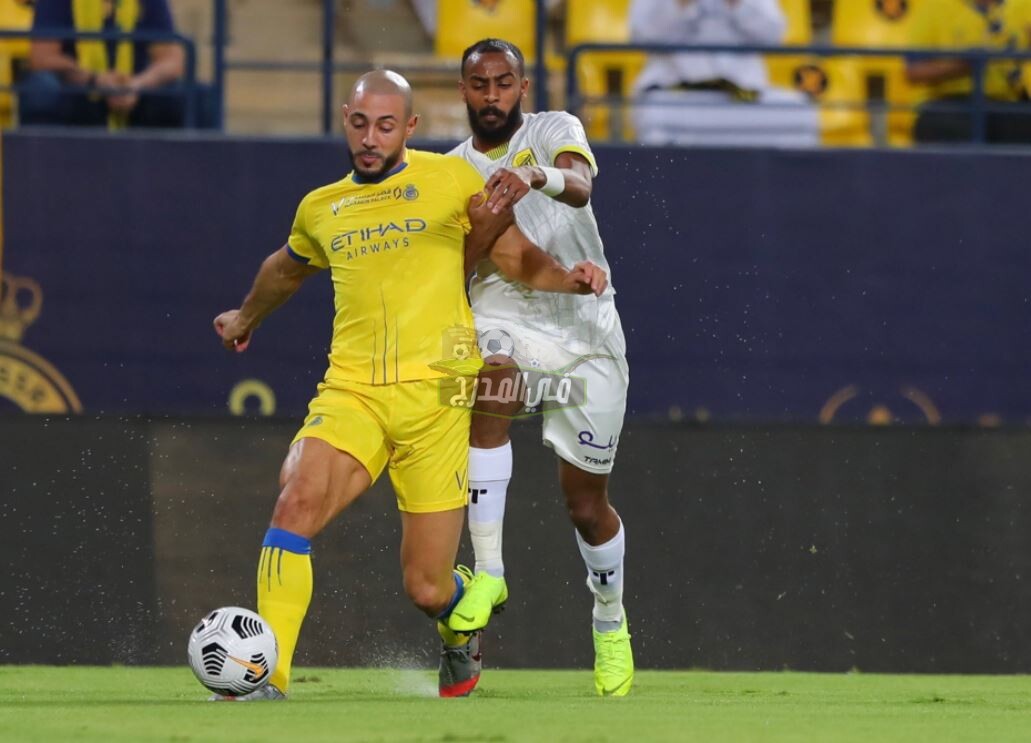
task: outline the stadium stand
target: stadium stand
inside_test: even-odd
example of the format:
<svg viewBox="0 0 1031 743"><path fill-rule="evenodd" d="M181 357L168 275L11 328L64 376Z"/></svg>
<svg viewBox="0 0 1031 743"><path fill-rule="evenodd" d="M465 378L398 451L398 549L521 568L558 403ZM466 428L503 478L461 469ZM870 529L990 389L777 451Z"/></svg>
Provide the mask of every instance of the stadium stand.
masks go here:
<svg viewBox="0 0 1031 743"><path fill-rule="evenodd" d="M834 3L831 27L831 42L839 46L862 47L909 47L910 24L914 10L922 0L838 0ZM899 110L889 110L887 117L887 143L903 147L912 143L912 131L915 115L911 107L919 101L919 91L906 80L904 59L900 57L872 57L842 61L856 70L845 73L851 75L858 74L862 79L868 101L872 103L883 102L891 108L906 107Z"/></svg>
<svg viewBox="0 0 1031 743"><path fill-rule="evenodd" d="M639 52L596 52L582 55L579 59L577 72L581 95L596 101L582 107L581 111L588 133L592 138L621 139L633 139L633 132L625 106L615 110L612 101L630 98L633 82L646 62L646 55ZM565 45L567 50L579 44L595 42L604 43L628 43L629 31L627 22L630 0L568 0L565 30Z"/></svg>
<svg viewBox="0 0 1031 743"><path fill-rule="evenodd" d="M495 0L491 2L471 3L467 0L439 0L435 49L437 56L447 59L459 59L464 49L476 40L487 37L498 37L503 38L519 46L528 61L536 58L536 49L534 33L535 0Z"/></svg>
<svg viewBox="0 0 1031 743"><path fill-rule="evenodd" d="M866 98L861 76L846 62L812 56L768 55L766 59L771 83L777 86L796 89L806 94L812 101L821 105L820 118L821 141L828 146L869 146L872 142L869 113L860 107ZM781 5L788 21L788 27L784 42L788 46L807 46L813 44L813 31L810 0L781 0Z"/></svg>
<svg viewBox="0 0 1031 743"><path fill-rule="evenodd" d="M29 39L0 39L0 86L10 86L14 81L16 64L27 59L29 52ZM7 30L28 30L32 24L32 10L29 4L15 0L0 0L0 28ZM9 92L0 92L0 127L10 127L14 122L16 97Z"/></svg>

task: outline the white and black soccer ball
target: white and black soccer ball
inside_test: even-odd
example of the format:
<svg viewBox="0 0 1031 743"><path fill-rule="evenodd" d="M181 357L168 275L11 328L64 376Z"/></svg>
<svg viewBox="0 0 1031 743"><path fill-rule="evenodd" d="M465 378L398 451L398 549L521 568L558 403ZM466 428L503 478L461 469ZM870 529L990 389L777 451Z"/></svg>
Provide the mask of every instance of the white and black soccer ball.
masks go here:
<svg viewBox="0 0 1031 743"><path fill-rule="evenodd" d="M212 611L200 621L190 634L188 646L188 662L197 679L212 692L229 696L239 696L255 691L266 684L278 661L278 644L271 627L255 612L239 607L224 607Z"/></svg>
<svg viewBox="0 0 1031 743"><path fill-rule="evenodd" d="M515 351L515 345L513 339L506 331L499 329L490 329L483 332L479 335L478 341L481 353L484 358L497 355L512 357Z"/></svg>

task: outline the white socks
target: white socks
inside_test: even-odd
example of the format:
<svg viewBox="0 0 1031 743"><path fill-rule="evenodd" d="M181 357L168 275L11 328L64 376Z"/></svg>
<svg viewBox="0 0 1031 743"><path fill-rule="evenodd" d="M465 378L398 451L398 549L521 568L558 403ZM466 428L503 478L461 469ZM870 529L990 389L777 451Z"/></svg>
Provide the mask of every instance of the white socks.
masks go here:
<svg viewBox="0 0 1031 743"><path fill-rule="evenodd" d="M475 556L475 572L485 572L496 577L504 576L504 568L502 556L502 534L507 488L511 479L513 464L511 442L506 442L503 446L491 449L469 448L469 492L468 525Z"/></svg>
<svg viewBox="0 0 1031 743"><path fill-rule="evenodd" d="M624 527L621 522L617 534L607 542L596 546L587 545L579 533L575 532L580 551L588 570L587 584L595 598L593 614L595 628L600 632L615 631L622 624L623 564L625 549Z"/></svg>

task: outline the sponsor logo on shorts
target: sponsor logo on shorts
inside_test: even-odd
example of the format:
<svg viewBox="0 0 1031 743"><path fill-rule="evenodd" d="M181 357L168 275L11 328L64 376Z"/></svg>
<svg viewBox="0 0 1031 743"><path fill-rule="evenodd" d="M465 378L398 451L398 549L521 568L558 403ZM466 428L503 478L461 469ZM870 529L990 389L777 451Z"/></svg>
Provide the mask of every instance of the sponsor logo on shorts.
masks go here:
<svg viewBox="0 0 1031 743"><path fill-rule="evenodd" d="M323 416L317 416L311 420L307 425L307 427L315 426L319 425L323 423Z"/></svg>
<svg viewBox="0 0 1031 743"><path fill-rule="evenodd" d="M598 449L611 451L615 448L618 442L618 437L609 436L607 443L602 443L594 441L596 437L593 431L587 430L583 430L578 433L578 441L580 445Z"/></svg>

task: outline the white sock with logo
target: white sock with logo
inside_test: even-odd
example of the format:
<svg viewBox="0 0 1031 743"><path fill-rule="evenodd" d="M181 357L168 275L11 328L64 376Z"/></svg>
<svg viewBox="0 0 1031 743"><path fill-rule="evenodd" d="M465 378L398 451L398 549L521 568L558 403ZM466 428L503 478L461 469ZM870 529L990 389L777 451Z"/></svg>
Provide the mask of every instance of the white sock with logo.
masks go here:
<svg viewBox="0 0 1031 743"><path fill-rule="evenodd" d="M619 530L613 538L603 544L595 546L588 545L577 531L576 538L580 551L588 570L588 585L595 599L593 611L594 626L599 632L614 631L621 627L623 616L622 604L625 543L624 528L620 521Z"/></svg>
<svg viewBox="0 0 1031 743"><path fill-rule="evenodd" d="M504 576L504 566L502 556L502 532L507 490L512 474L513 462L511 442L506 442L503 446L490 449L470 447L469 456L469 494L468 525L475 556L475 571L487 573L496 577Z"/></svg>

